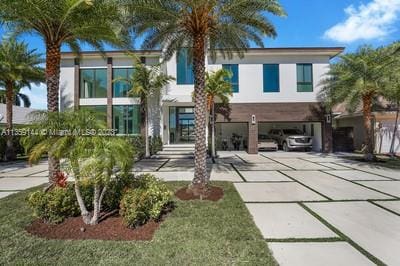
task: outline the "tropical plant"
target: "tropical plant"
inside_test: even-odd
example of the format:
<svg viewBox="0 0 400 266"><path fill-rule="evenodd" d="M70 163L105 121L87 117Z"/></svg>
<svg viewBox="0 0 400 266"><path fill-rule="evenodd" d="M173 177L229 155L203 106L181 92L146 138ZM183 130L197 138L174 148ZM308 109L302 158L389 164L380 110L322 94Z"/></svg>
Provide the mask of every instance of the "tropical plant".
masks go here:
<svg viewBox="0 0 400 266"><path fill-rule="evenodd" d="M44 74L43 69L39 66L42 62L40 55L36 53L36 50L29 50L27 44L22 42L20 43L13 39L4 39L0 44L0 86L3 86L5 89L4 93L6 105L6 118L7 128L10 132L13 127L12 119L13 117L13 107L14 103L17 98L15 93L22 87L26 87L30 88L31 83L39 83L44 81ZM6 151L5 156L6 160L11 160L15 159L15 154L12 134L8 134L7 139Z"/></svg>
<svg viewBox="0 0 400 266"><path fill-rule="evenodd" d="M13 105L18 106L25 107L29 108L31 105L31 101L28 95L20 92L20 89L16 89L14 93L14 96ZM4 90L0 90L0 103L6 104L6 91Z"/></svg>
<svg viewBox="0 0 400 266"><path fill-rule="evenodd" d="M194 178L190 187L194 193L207 193L208 179L206 161L207 154L206 139L206 104L207 106L205 87L205 59L209 48L212 60L216 58L217 53L230 57L236 54L242 56L251 43L263 47L263 36L273 37L277 35L273 25L265 18L268 13L281 16L286 15L277 0L249 0L245 1L229 0L224 1L210 0L173 0L169 1L151 0L125 0L131 3L134 14L132 20L134 33L139 37L144 37L143 48L151 49L157 47L162 47L164 59L169 59L182 48L188 48L190 57L193 62L194 72L195 110L195 171Z"/></svg>
<svg viewBox="0 0 400 266"><path fill-rule="evenodd" d="M35 163L39 161L42 155L51 152L57 160L65 159L62 167L69 175L73 175L74 179L74 185L76 197L84 223L93 225L98 223L102 207L102 203L108 189L111 179L117 169L121 171L120 176L126 176L132 167L133 157L133 150L125 138L104 136L98 134L100 130L105 128L105 123L97 119L95 114L87 110L74 111L69 110L62 113L46 112L38 112L33 115L34 121L33 125L29 128L30 132L42 132L46 130L47 134L37 134L33 136L25 137L22 141L24 145L29 153L29 159L30 163ZM89 212L81 193L81 185L87 183L93 185L93 213Z"/></svg>
<svg viewBox="0 0 400 266"><path fill-rule="evenodd" d="M31 33L36 34L44 40L46 47L46 69L47 99L48 111L53 112L58 112L59 106L59 93L61 50L63 44L67 45L75 52L79 52L81 43L86 43L99 50L103 50L104 43L120 46L130 43L130 38L123 26L124 18L124 8L120 5L119 1L100 0L3 0L0 3L0 20L8 26L12 31L14 35L19 35L25 33ZM49 153L49 182L53 183L59 167L59 162Z"/></svg>
<svg viewBox="0 0 400 266"><path fill-rule="evenodd" d="M384 74L384 87L385 87L383 95L389 101L390 101L396 110L396 118L395 118L393 131L389 154L392 157L396 155L395 148L395 142L397 135L399 121L400 107L400 43L395 43L385 49L385 53L387 53L387 57L391 58L390 67L387 68Z"/></svg>
<svg viewBox="0 0 400 266"><path fill-rule="evenodd" d="M141 117L144 117L144 124L143 126L145 134L145 157L150 157L150 152L148 120L148 102L150 97L158 97L161 91L161 89L174 79L173 77L165 74L161 71L161 65L147 66L138 59L134 58L134 67L132 75L127 79L117 79L114 81L121 81L126 82L131 89L128 93L129 96L136 97L140 97L141 113Z"/></svg>
<svg viewBox="0 0 400 266"><path fill-rule="evenodd" d="M369 46L362 46L355 52L340 56L339 62L332 64L327 76L321 83L323 87L320 93L320 97L325 101L327 105L331 107L340 103L345 103L347 108L350 112L354 112L361 104L362 107L363 117L365 132L365 159L369 161L375 159L374 152L374 136L372 124L372 110L374 99L383 94L383 89L384 73L388 66L388 57L383 53L382 49L374 49Z"/></svg>
<svg viewBox="0 0 400 266"><path fill-rule="evenodd" d="M211 114L211 154L214 159L216 155L215 146L215 105L216 101L221 103L223 105L228 105L230 99L233 95L232 85L229 81L232 75L230 71L223 69L218 70L218 71L210 73L206 72L206 88L205 86L207 101L207 107Z"/></svg>

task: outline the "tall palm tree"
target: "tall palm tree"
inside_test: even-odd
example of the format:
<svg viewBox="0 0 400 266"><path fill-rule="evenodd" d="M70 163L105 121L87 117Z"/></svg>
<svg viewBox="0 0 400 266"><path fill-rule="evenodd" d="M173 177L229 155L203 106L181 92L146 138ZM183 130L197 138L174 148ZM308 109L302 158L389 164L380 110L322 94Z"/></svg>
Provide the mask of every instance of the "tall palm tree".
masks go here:
<svg viewBox="0 0 400 266"><path fill-rule="evenodd" d="M394 123L393 134L389 151L389 155L393 157L396 155L395 148L395 143L397 136L398 127L400 112L400 41L391 45L384 49L390 59L391 57L390 66L386 70L384 74L384 90L383 94L386 99L391 102L396 109L396 117Z"/></svg>
<svg viewBox="0 0 400 266"><path fill-rule="evenodd" d="M225 105L229 104L230 97L234 96L233 95L232 84L227 80L232 76L232 72L222 69L215 72L210 73L206 72L206 86L205 88L207 100L207 105L208 109L211 113L212 118L210 122L211 122L211 153L213 159L216 155L215 148L215 105L216 101L221 102L221 104Z"/></svg>
<svg viewBox="0 0 400 266"><path fill-rule="evenodd" d="M340 56L340 61L332 65L330 70L327 74L327 77L320 84L324 87L321 91L320 96L326 101L329 106L333 106L339 103L346 103L347 108L351 111L356 110L361 104L362 108L365 133L365 159L370 161L374 159L374 143L372 123L372 107L375 98L382 94L383 80L383 74L388 65L387 62L388 58L383 53L381 49L374 49L368 46L362 46L356 52Z"/></svg>
<svg viewBox="0 0 400 266"><path fill-rule="evenodd" d="M29 108L31 105L31 101L28 95L25 94L20 92L21 88L16 88L14 92L14 96L13 105L18 106L23 106ZM6 104L6 94L5 90L0 90L0 103ZM1 88L1 84L0 86Z"/></svg>
<svg viewBox="0 0 400 266"><path fill-rule="evenodd" d="M120 46L129 43L129 36L122 26L124 19L123 9L118 1L108 0L2 0L0 3L0 20L7 24L15 35L26 33L32 33L41 37L45 43L46 49L46 69L47 99L48 111L53 112L58 112L59 108L59 93L61 50L63 44L68 45L72 51L79 52L81 43L86 43L99 50L103 50L104 43L108 43ZM55 175L59 168L59 162L49 154L49 181L53 184Z"/></svg>
<svg viewBox="0 0 400 266"><path fill-rule="evenodd" d="M13 107L15 100L15 91L24 86L30 87L30 83L39 83L44 81L44 70L39 66L43 61L40 56L35 50L29 50L27 44L23 42L19 43L14 39L10 39L8 40L3 40L0 44L0 83L5 85L6 118L7 129L11 131L13 127L12 119L13 117ZM6 155L6 160L15 160L15 155L12 138L12 134L8 134L7 138Z"/></svg>
<svg viewBox="0 0 400 266"><path fill-rule="evenodd" d="M141 117L144 118L144 124L143 126L145 134L145 156L150 157L149 137L148 120L148 103L149 97L156 97L161 91L161 89L174 79L173 77L165 74L161 71L161 65L147 66L138 59L134 58L134 67L132 75L127 79L116 79L125 82L129 84L130 90L128 93L129 96L136 97L140 97L141 111Z"/></svg>
<svg viewBox="0 0 400 266"><path fill-rule="evenodd" d="M206 159L207 154L206 139L206 107L207 103L205 89L205 60L209 49L214 60L218 52L225 56L232 57L234 53L243 56L246 49L252 44L263 47L263 36L276 37L275 27L266 18L267 13L281 16L286 15L277 0L249 0L245 1L231 0L220 1L214 0L172 0L168 1L154 0L125 0L131 3L134 11L133 22L133 31L139 36L144 36L143 48L163 47L165 60L169 58L182 48L189 48L194 67L195 115L195 171L194 178L190 187L195 194L204 194L208 192L207 186L208 182Z"/></svg>

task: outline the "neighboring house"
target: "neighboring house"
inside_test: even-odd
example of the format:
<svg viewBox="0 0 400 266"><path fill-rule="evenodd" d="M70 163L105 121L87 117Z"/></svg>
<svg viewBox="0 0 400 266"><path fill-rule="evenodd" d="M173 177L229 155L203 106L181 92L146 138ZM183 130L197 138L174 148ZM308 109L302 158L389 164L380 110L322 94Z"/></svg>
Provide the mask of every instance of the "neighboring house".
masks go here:
<svg viewBox="0 0 400 266"><path fill-rule="evenodd" d="M351 113L346 110L343 104L335 107L333 111L334 113L334 120L333 124L335 141L334 142L334 151L347 151L362 150L365 142L365 133L363 117L361 106ZM394 130L396 115L395 109L382 99L379 99L379 105L373 106L372 121L375 139L374 137L375 152L381 154L389 153ZM400 154L400 123L395 138L395 152Z"/></svg>
<svg viewBox="0 0 400 266"><path fill-rule="evenodd" d="M31 112L36 111L36 109L21 107L17 106L13 106L13 126L17 127L30 124L30 120L29 115ZM0 128L2 128L6 127L6 105L4 104L0 104Z"/></svg>
<svg viewBox="0 0 400 266"><path fill-rule="evenodd" d="M226 143L229 149L233 148L232 136L234 133L241 142L240 149L246 149L251 153L257 153L258 134L266 134L273 128L294 128L299 129L314 137L314 151L331 151L332 127L317 98L320 81L329 69L330 60L342 52L345 48L327 47L325 48L277 48L249 49L243 58L236 57L229 59L218 56L214 63L209 56L206 63L208 72L224 68L231 70L233 75L231 79L234 91L229 108L217 107L216 132L218 149L222 148L222 142ZM129 88L122 82L111 82L119 77L128 77L132 71L132 60L122 52L105 52L105 56L96 52L83 52L79 59L74 53L62 53L61 82L61 110L67 107L84 108L93 108L106 114L108 126L117 129L120 134L140 134L139 99L126 97L126 93ZM160 97L153 97L149 107L150 119L150 135L161 135L164 144L177 144L194 143L194 105L192 101L192 94L194 81L192 64L187 54L187 50L183 50L161 66L164 72L177 78L167 86ZM134 51L148 65L160 63L161 51Z"/></svg>

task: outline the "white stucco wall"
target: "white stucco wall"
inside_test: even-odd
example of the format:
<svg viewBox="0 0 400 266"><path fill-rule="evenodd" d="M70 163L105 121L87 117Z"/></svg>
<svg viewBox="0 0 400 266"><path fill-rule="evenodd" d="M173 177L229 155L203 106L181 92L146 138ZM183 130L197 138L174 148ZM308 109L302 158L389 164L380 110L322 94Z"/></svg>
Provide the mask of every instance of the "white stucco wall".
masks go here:
<svg viewBox="0 0 400 266"><path fill-rule="evenodd" d="M231 103L240 103L263 102L267 103L276 102L317 102L317 96L320 89L319 85L320 81L329 69L329 56L324 56L280 55L282 56L274 55L249 55L242 58L235 57L231 60L227 59L219 58L214 62L208 59L207 71L215 71L222 68L222 64L239 64L239 93L234 93ZM263 93L263 64L279 64L280 76L280 92L272 93ZM313 92L297 92L297 72L296 63L313 63L313 82L314 88ZM164 99L167 100L175 99L178 101L186 101L193 91L193 85L179 85L174 81L167 87ZM176 77L177 75L176 57L174 56L166 65L166 70L169 75Z"/></svg>
<svg viewBox="0 0 400 266"><path fill-rule="evenodd" d="M75 60L72 59L68 60L63 60L61 63L60 84L60 109L61 111L73 106L74 102L74 61Z"/></svg>

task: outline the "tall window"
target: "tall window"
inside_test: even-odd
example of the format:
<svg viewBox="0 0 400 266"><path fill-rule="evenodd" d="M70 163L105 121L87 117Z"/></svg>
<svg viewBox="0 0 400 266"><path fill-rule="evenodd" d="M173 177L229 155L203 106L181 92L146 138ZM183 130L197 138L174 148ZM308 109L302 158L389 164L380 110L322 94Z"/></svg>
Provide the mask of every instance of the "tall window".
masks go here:
<svg viewBox="0 0 400 266"><path fill-rule="evenodd" d="M313 69L312 64L297 64L297 91L300 92L312 92L313 90Z"/></svg>
<svg viewBox="0 0 400 266"><path fill-rule="evenodd" d="M130 87L128 82L121 80L117 80L120 79L130 79L133 73L133 68L114 68L113 71L113 81L114 79L113 86L113 97L128 97L128 91L132 89Z"/></svg>
<svg viewBox="0 0 400 266"><path fill-rule="evenodd" d="M95 113L97 119L98 119L104 122L107 122L107 106L105 105L93 105L89 106L80 106L79 108L83 110L88 110Z"/></svg>
<svg viewBox="0 0 400 266"><path fill-rule="evenodd" d="M189 85L194 84L194 83L193 63L189 56L187 47L186 49L181 49L177 54L177 84L179 85L183 85L187 84Z"/></svg>
<svg viewBox="0 0 400 266"><path fill-rule="evenodd" d="M117 134L136 134L134 135L140 134L140 105L122 105L120 106L113 106L113 129L117 129Z"/></svg>
<svg viewBox="0 0 400 266"><path fill-rule="evenodd" d="M107 98L107 69L80 69L80 98Z"/></svg>
<svg viewBox="0 0 400 266"><path fill-rule="evenodd" d="M238 93L239 91L239 72L238 65L236 64L224 64L223 67L223 69L230 71L232 75L231 78L227 79L231 84L232 86L232 92L234 93Z"/></svg>
<svg viewBox="0 0 400 266"><path fill-rule="evenodd" d="M263 67L263 91L266 92L279 92L280 90L279 75L279 64L264 64Z"/></svg>

